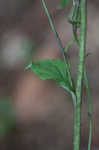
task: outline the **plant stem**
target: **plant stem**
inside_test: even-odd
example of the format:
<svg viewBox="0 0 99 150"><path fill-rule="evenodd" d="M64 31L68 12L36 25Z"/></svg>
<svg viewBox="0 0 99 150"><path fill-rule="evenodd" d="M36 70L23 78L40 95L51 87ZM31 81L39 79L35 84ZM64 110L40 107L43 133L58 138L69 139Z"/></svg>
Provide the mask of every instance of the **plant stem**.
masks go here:
<svg viewBox="0 0 99 150"><path fill-rule="evenodd" d="M68 61L66 59L63 45L61 40L56 30L55 26L53 22L53 20L46 5L45 0L41 0L44 8L45 10L45 12L47 16L52 30L55 36L57 41L62 55L64 59L64 62L66 66L66 70L68 74L68 76L71 86L73 86L71 75L68 68Z"/></svg>
<svg viewBox="0 0 99 150"><path fill-rule="evenodd" d="M75 108L74 117L75 117L74 120L74 150L80 150L80 137L81 121L81 111L82 95L82 84L84 72L85 60L86 43L86 24L87 20L86 22L87 18L86 20L87 16L86 18L87 14L87 0L81 0L80 4L81 14L81 20L80 35L80 46L79 57L78 72L77 84L76 88L77 104Z"/></svg>
<svg viewBox="0 0 99 150"><path fill-rule="evenodd" d="M84 72L84 77L86 88L88 99L88 111L89 125L89 133L88 146L88 150L91 150L92 139L93 131L93 126L92 113L92 108L91 97L90 90L88 84L89 86L87 75L86 69Z"/></svg>
<svg viewBox="0 0 99 150"><path fill-rule="evenodd" d="M88 150L91 150L92 139L93 131L93 126L92 113L92 105L91 98L91 94L89 86L87 74L86 70L86 66L85 65L84 72L84 78L86 90L88 99L88 111L89 125L89 133L88 146ZM80 48L79 41L79 40L74 41L76 40L73 41L76 42L78 46L78 48ZM75 39L79 39L78 38L77 31L76 34L73 35L76 36ZM66 49L68 53L69 47L67 44L67 49ZM69 43L72 44L72 42ZM85 57L86 59L86 56Z"/></svg>
<svg viewBox="0 0 99 150"><path fill-rule="evenodd" d="M93 131L93 126L92 113L92 105L91 98L91 94L89 86L87 74L86 70L86 66L85 65L84 72L84 78L86 90L88 99L88 111L89 125L89 133L88 146L88 150L91 150L92 139ZM78 45L79 41L73 41L77 43L78 47L79 49L80 47L79 43ZM67 52L69 48L69 47L68 45L67 49L68 47ZM77 32L76 31L76 33L77 33ZM77 34L76 35L77 37ZM77 38L78 40L78 37ZM75 37L75 39L76 39L76 38ZM71 43L70 42L70 44L71 44ZM86 58L86 57L85 56L85 58Z"/></svg>
<svg viewBox="0 0 99 150"><path fill-rule="evenodd" d="M55 26L53 22L53 20L46 5L45 0L41 0L44 8L45 10L45 12L49 20L50 25L53 32L56 38L56 39L58 42L59 47L64 59L64 60L66 63L67 64L64 52L64 48L61 41L59 36L55 28Z"/></svg>

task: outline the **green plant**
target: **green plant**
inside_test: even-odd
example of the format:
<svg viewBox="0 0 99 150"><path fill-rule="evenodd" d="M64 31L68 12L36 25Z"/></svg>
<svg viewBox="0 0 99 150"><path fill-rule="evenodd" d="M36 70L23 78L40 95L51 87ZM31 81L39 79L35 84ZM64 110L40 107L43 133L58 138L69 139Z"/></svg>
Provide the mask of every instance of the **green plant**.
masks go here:
<svg viewBox="0 0 99 150"><path fill-rule="evenodd" d="M10 132L8 131L15 130L16 126L15 113L13 109L12 103L11 100L10 101L7 97L6 99L2 98L4 99L0 99L0 136L4 136L8 134Z"/></svg>
<svg viewBox="0 0 99 150"><path fill-rule="evenodd" d="M88 98L88 108L89 128L89 135L88 150L92 149L91 148L92 136L92 108L90 92L86 70L85 62L86 60L86 43L87 23L87 0L72 0L72 6L72 7L68 16L68 21L71 25L72 23L72 29L74 37L74 39L69 42L66 46L65 49L56 30L54 25L53 20L50 14L46 5L45 0L41 0L47 16L49 20L50 25L58 43L60 50L61 53L63 57L64 61L59 59L55 60L43 60L36 63L35 62L31 62L26 68L27 69L32 69L32 71L42 79L44 80L47 79L55 80L59 85L71 94L73 100L74 108L74 150L80 150L80 140L81 120L82 100L83 86L82 84L84 79L85 86ZM66 57L68 54L70 47L73 43L76 43L78 47L79 52L78 61L78 69L77 82L75 83L71 73L71 69L70 60ZM61 0L58 8L62 9L66 7L71 1L71 0ZM80 33L80 39L78 36L78 29Z"/></svg>

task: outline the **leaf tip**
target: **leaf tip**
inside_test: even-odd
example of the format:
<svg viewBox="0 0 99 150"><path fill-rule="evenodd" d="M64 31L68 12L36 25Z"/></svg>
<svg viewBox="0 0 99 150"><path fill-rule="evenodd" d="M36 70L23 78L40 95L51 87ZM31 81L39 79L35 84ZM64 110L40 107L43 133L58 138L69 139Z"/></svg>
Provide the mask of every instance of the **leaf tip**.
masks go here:
<svg viewBox="0 0 99 150"><path fill-rule="evenodd" d="M26 71L30 69L31 69L32 65L32 62L24 68L24 71Z"/></svg>

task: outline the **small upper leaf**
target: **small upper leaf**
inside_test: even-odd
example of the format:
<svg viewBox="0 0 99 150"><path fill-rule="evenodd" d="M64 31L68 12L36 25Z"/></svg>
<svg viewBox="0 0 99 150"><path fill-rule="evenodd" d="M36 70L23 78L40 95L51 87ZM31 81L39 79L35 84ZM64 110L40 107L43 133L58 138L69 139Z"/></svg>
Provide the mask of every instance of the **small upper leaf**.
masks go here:
<svg viewBox="0 0 99 150"><path fill-rule="evenodd" d="M66 7L71 1L72 0L61 0L60 3L61 4L57 7L60 9L62 9Z"/></svg>
<svg viewBox="0 0 99 150"><path fill-rule="evenodd" d="M73 89L74 89L71 85L68 75L68 73L67 73L65 64L62 60L58 59L57 60L53 60L47 59L49 60L42 60L36 63L32 62L24 69L26 70L31 69L34 73L34 74L39 76L41 79L46 80L44 79L49 79L54 80L59 83L60 86L69 92L72 96L74 105L76 104L76 98L75 93Z"/></svg>
<svg viewBox="0 0 99 150"><path fill-rule="evenodd" d="M68 92L70 90L72 90L72 88L68 78L68 75L66 69L65 64L62 60L56 59L58 60L42 60L36 63L33 62L26 67L26 69L32 69L32 71L42 79L44 80L47 79L51 79L56 81L62 86L68 87L67 88Z"/></svg>

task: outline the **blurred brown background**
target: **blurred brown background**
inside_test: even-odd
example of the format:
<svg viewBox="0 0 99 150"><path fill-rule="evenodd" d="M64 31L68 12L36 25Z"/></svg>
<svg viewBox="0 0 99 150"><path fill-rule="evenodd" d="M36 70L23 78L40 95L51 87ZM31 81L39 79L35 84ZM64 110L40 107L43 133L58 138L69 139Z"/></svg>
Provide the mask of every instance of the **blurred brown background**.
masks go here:
<svg viewBox="0 0 99 150"><path fill-rule="evenodd" d="M1 150L22 150L20 149L29 150L71 150L73 145L73 107L72 103L71 98L66 92L59 87L57 87L56 83L51 81L42 81L37 77L30 71L25 72L24 67L29 63L31 59L36 60L44 59L49 58L56 58L60 57L58 46L55 38L52 32L47 18L45 14L40 0L0 0L0 96L1 100L6 99L10 97L15 112L16 122L16 129L12 131L11 129L4 137L0 137L0 146ZM99 88L98 79L99 71L98 67L99 63L98 60L99 54L98 50L99 46L99 32L98 28L99 24L98 14L99 14L98 6L99 2L98 0L88 1L88 23L87 46L87 52L92 54L88 56L87 60L88 76L92 94L93 112L94 127L93 144L93 148L98 148L99 144L98 140L99 136L99 127L98 129L99 121L98 117L99 113L98 107L99 105L98 99L99 97ZM55 24L58 32L63 42L64 46L66 45L68 41L72 39L72 34L71 27L68 23L66 19L70 6L69 6L64 10L57 11L56 8L57 4L59 4L59 0L55 0L53 1L49 0L47 3L50 11L54 19ZM81 146L86 148L88 140L88 129L87 106L86 100L84 97L83 108L82 123ZM76 71L74 71L76 67L77 49L72 47L70 55L74 65L73 70L74 77L76 77Z"/></svg>

